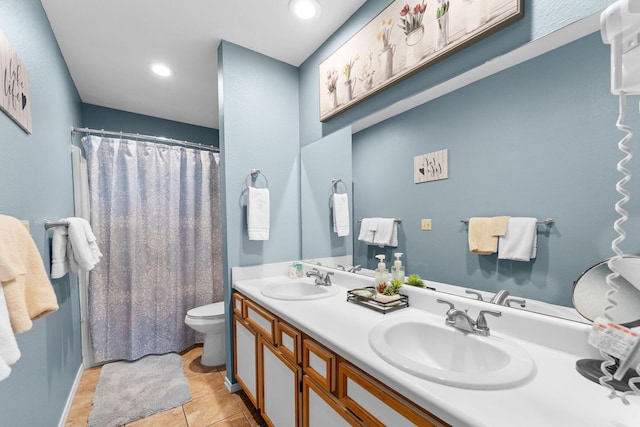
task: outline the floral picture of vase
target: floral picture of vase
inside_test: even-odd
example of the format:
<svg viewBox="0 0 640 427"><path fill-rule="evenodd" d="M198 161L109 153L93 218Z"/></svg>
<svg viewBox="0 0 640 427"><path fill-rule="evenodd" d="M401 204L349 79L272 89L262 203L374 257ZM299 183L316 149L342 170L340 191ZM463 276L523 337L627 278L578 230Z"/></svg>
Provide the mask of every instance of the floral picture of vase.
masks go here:
<svg viewBox="0 0 640 427"><path fill-rule="evenodd" d="M331 52L318 66L320 121L325 122L371 97L379 95L388 88L409 77L452 55L465 55L464 49L490 34L518 20L523 16L524 0L388 0L388 5L339 47Z"/></svg>
<svg viewBox="0 0 640 427"><path fill-rule="evenodd" d="M406 51L405 64L406 68L414 67L423 57L424 52L422 42L424 35L423 17L427 7L425 0L421 2L417 4L412 8L407 4L400 10L400 22L399 26L403 31L405 35L405 42L407 47Z"/></svg>
<svg viewBox="0 0 640 427"><path fill-rule="evenodd" d="M355 63L360 59L359 54L356 54L343 68L342 72L346 80L343 82L344 90L344 99L343 101L345 104L350 102L353 98L353 93L357 80L351 78L351 74Z"/></svg>
<svg viewBox="0 0 640 427"><path fill-rule="evenodd" d="M438 6L436 10L436 24L435 29L436 33L435 38L435 50L441 50L449 44L449 0L438 0Z"/></svg>
<svg viewBox="0 0 640 427"><path fill-rule="evenodd" d="M378 56L378 58L380 65L383 81L389 80L393 75L393 58L396 49L396 45L390 43L393 26L393 21L390 17L387 21L383 19L378 34L377 39L383 43L383 47Z"/></svg>
<svg viewBox="0 0 640 427"><path fill-rule="evenodd" d="M364 88L364 91L369 91L373 86L373 78L375 73L375 69L373 69L372 59L373 57L373 52L369 51L367 55L367 61L363 64L360 75L359 80L362 84Z"/></svg>
<svg viewBox="0 0 640 427"><path fill-rule="evenodd" d="M334 109L338 106L337 99L337 88L338 72L334 67L332 70L326 72L326 79L325 83L329 97L331 108Z"/></svg>

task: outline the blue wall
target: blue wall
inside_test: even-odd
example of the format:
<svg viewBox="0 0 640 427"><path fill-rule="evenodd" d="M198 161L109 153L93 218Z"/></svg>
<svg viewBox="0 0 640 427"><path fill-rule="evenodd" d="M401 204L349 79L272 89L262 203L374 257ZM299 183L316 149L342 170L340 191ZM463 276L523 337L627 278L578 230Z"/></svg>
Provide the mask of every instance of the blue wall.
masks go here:
<svg viewBox="0 0 640 427"><path fill-rule="evenodd" d="M44 232L43 220L73 216L73 204L71 180L70 127L81 124L80 100L57 45L40 2L36 0L3 0L0 4L0 28L28 70L32 103L33 135L27 135L5 114L0 113L0 213L30 221L32 235L48 270L50 261L50 232ZM23 356L14 366L10 377L0 383L0 424L10 426L54 426L58 424L77 373L81 365L80 317L77 279L68 275L52 282L60 307L59 311L35 322L31 330L17 335L17 341Z"/></svg>
<svg viewBox="0 0 640 427"><path fill-rule="evenodd" d="M289 261L300 257L299 130L298 95L298 69L228 42L223 41L218 49L219 76L220 144L222 159L223 227L223 254L227 270L224 274L227 328L227 348L232 349L232 316L230 274L230 267ZM258 169L268 178L270 194L270 237L268 241L250 241L247 236L245 199L246 193L245 179L253 168ZM233 376L232 351L227 351L227 377L231 380Z"/></svg>
<svg viewBox="0 0 640 427"><path fill-rule="evenodd" d="M174 121L157 118L89 104L82 104L82 127L129 133L136 133L154 136L159 136L197 143L218 146L218 130Z"/></svg>
<svg viewBox="0 0 640 427"><path fill-rule="evenodd" d="M379 13L390 4L389 0L369 0L311 56L300 67L300 90L301 144L305 145L317 140L324 135L331 133L396 102L416 94L504 54L553 32L569 24L600 11L614 1L611 0L558 1L554 0L524 0L524 17L518 21L444 60L378 94L323 124L319 120L318 65Z"/></svg>
<svg viewBox="0 0 640 427"><path fill-rule="evenodd" d="M559 304L571 305L572 284L589 266L612 255L609 244L614 236L612 224L617 217L612 206L620 198L615 191L615 183L620 177L614 166L622 157L616 146L621 134L615 127L619 101L609 93L609 47L602 44L598 32L561 48L475 83L354 135L354 192L358 197L354 217L391 216L402 218L398 251L404 252L408 272L420 274L424 278L490 291L508 289L513 294ZM496 255L482 256L470 254L467 243L467 227L459 222L463 217L495 215L552 217L558 222L551 228L538 227L538 257L532 262L498 260ZM449 179L419 184L413 184L413 156L449 148ZM624 227L631 235L625 246L626 252L639 252L637 237L640 230L640 217L632 214L638 210L640 194L632 191L632 202L627 206L632 218ZM381 251L356 242L354 264L373 266L373 255ZM637 96L629 102L629 123L638 129ZM420 218L432 218L433 231L420 231ZM371 173L380 167L389 171L383 178ZM631 163L630 168L638 175L640 169ZM627 188L637 188L632 182Z"/></svg>
<svg viewBox="0 0 640 427"><path fill-rule="evenodd" d="M305 259L353 255L353 236L355 224L351 223L350 236L338 237L333 230L333 226L331 197L333 193L331 183L333 179L339 178L343 181L333 187L337 193L347 193L349 200L349 213L353 213L352 170L352 136L349 126L301 148L301 235L302 239L301 258Z"/></svg>

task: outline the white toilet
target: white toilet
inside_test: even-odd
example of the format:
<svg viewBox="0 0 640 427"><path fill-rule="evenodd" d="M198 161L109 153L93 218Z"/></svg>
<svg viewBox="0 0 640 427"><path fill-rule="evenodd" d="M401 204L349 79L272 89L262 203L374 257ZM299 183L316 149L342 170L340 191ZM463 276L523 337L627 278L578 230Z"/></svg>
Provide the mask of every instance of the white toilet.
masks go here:
<svg viewBox="0 0 640 427"><path fill-rule="evenodd" d="M197 331L205 334L203 350L201 360L201 364L205 366L217 366L225 364L226 349L225 346L225 335L224 326L225 322L224 315L224 302L218 302L194 308L188 311L185 320L185 324Z"/></svg>

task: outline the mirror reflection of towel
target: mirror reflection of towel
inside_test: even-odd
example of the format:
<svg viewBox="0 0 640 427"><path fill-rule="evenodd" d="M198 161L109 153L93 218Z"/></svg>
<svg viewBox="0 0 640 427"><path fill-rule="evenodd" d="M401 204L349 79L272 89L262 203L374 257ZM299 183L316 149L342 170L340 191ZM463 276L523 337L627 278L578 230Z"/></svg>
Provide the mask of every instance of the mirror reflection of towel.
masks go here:
<svg viewBox="0 0 640 427"><path fill-rule="evenodd" d="M361 222L359 235L358 240L359 240L367 244L373 244L379 218L363 218Z"/></svg>
<svg viewBox="0 0 640 427"><path fill-rule="evenodd" d="M397 247L398 244L397 239L397 224L394 218L379 218L374 238L374 244L382 247L386 246Z"/></svg>
<svg viewBox="0 0 640 427"><path fill-rule="evenodd" d="M333 200L333 229L339 237L349 236L350 232L349 205L348 196L345 192L344 194L333 194L332 198Z"/></svg>
<svg viewBox="0 0 640 427"><path fill-rule="evenodd" d="M498 258L503 259L519 261L529 261L536 257L537 249L537 218L514 217L509 219L507 230L506 234L499 239L499 245Z"/></svg>
<svg viewBox="0 0 640 427"><path fill-rule="evenodd" d="M486 255L497 252L498 248L498 237L506 234L509 218L508 216L499 216L495 217L475 217L469 219L468 234L468 243L470 251L475 254Z"/></svg>
<svg viewBox="0 0 640 427"><path fill-rule="evenodd" d="M249 240L269 240L270 220L270 207L269 190L265 188L248 187L247 206L247 220L248 236Z"/></svg>

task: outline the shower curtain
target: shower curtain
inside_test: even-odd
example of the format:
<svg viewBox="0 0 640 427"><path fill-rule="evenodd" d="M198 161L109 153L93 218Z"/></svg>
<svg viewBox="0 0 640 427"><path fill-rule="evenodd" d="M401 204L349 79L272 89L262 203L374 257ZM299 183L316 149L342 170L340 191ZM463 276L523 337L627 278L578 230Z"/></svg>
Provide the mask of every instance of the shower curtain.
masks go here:
<svg viewBox="0 0 640 427"><path fill-rule="evenodd" d="M182 351L203 338L184 323L186 312L194 307L222 300L222 251L219 182L219 155L213 152L137 141L89 136L82 139L87 159L89 182L91 224L103 255L102 260L89 275L89 321L95 363L113 360L135 360L145 355Z"/></svg>

